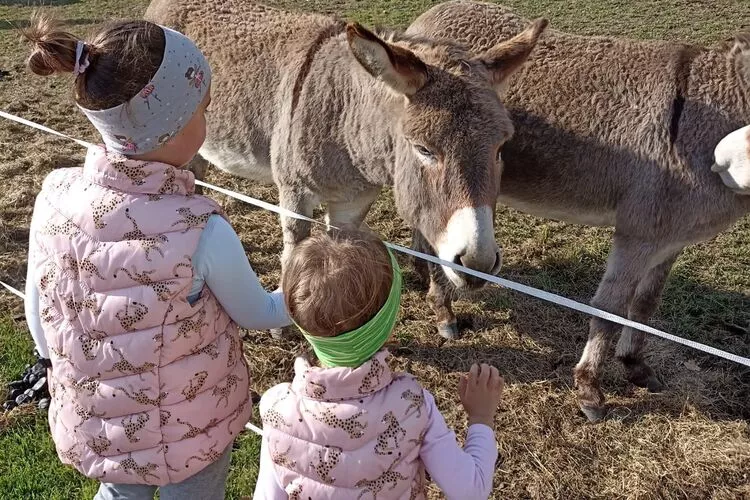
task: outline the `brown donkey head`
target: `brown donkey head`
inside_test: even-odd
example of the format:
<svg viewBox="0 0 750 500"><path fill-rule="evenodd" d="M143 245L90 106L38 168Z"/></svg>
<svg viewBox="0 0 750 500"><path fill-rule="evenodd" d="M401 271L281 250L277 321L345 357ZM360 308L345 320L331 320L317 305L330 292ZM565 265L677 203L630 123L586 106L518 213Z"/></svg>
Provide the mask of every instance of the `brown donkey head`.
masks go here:
<svg viewBox="0 0 750 500"><path fill-rule="evenodd" d="M524 32L480 54L470 54L462 47L449 41L439 41L405 37L396 41L386 41L356 24L347 26L348 41L352 54L367 72L386 86L393 111L395 162L393 177L395 199L400 215L414 228L421 232L440 258L495 275L501 266L501 251L494 237L494 212L502 168L501 149L514 133L511 120L499 97L508 78L527 60L548 22L542 19L533 22ZM482 282L444 267L444 271L456 287L479 286Z"/></svg>

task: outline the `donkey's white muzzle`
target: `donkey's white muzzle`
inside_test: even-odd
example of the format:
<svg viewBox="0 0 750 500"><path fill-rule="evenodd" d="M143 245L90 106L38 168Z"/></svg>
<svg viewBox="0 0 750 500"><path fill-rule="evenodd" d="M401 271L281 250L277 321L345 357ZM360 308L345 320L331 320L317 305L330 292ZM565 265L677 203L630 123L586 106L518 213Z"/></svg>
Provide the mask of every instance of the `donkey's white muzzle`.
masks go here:
<svg viewBox="0 0 750 500"><path fill-rule="evenodd" d="M451 217L443 233L439 238L436 245L436 250L439 258L479 271L494 275L499 272L502 262L502 252L494 238L493 217L493 211L488 205L479 207L468 207L457 210ZM453 284L458 288L470 286L476 286L480 284L476 279L442 265L445 273Z"/></svg>

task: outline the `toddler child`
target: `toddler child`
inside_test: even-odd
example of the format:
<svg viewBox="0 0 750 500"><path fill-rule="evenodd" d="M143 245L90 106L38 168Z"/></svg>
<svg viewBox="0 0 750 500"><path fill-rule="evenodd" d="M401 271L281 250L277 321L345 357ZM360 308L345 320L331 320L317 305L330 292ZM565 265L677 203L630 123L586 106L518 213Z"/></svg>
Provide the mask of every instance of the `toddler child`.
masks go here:
<svg viewBox="0 0 750 500"><path fill-rule="evenodd" d="M486 499L490 493L497 452L493 429L494 416L502 394L503 380L495 367L474 365L459 384L459 396L468 415L469 425L466 443L462 449L437 408L433 396L408 374L392 372L388 365L388 352L382 349L392 333L400 304L402 278L396 261L380 240L372 234L355 231L341 231L334 234L309 237L293 250L281 280L289 313L315 351L322 366L312 366L302 358L296 359L294 380L271 388L262 396L260 411L264 426L259 473L254 499L417 499L425 497L425 471L450 499Z"/></svg>
<svg viewBox="0 0 750 500"><path fill-rule="evenodd" d="M240 241L215 202L194 194L194 176L184 167L198 151L206 136L205 112L210 102L211 68L196 44L179 33L145 21L118 21L105 26L89 41L80 40L47 18L36 17L25 34L34 47L27 64L35 74L73 73L76 104L99 132L104 144L90 149L82 168L57 169L48 175L36 201L30 231L26 314L38 351L49 360L50 411L49 422L60 460L101 483L96 499L151 499L159 486L161 499L223 499L233 440L250 418L249 377L237 326L261 330L289 324L281 293L266 294L249 264Z"/></svg>

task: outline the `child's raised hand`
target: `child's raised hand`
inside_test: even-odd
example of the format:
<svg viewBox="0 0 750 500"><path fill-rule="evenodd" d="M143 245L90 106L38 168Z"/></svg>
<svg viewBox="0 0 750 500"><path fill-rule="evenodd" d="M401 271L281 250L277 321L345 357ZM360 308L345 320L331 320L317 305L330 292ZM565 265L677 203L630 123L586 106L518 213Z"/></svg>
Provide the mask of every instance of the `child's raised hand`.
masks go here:
<svg viewBox="0 0 750 500"><path fill-rule="evenodd" d="M480 423L493 428L495 413L502 398L504 382L496 367L485 364L474 364L467 375L462 376L459 382L459 393L460 399L469 417L469 425Z"/></svg>

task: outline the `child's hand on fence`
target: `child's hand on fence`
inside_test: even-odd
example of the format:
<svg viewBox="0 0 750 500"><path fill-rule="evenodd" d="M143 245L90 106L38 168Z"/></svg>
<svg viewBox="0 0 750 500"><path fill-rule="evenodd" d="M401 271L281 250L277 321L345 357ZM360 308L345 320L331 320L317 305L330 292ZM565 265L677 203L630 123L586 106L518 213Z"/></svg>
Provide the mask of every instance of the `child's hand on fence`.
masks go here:
<svg viewBox="0 0 750 500"><path fill-rule="evenodd" d="M502 397L504 386L504 381L495 367L484 364L474 364L467 375L462 376L459 382L459 396L469 419L469 425L480 423L493 428L495 414Z"/></svg>

